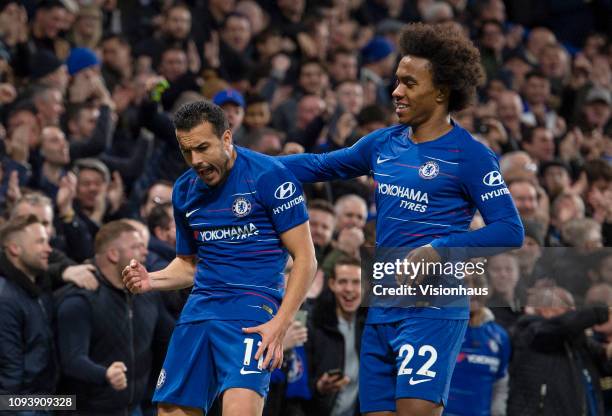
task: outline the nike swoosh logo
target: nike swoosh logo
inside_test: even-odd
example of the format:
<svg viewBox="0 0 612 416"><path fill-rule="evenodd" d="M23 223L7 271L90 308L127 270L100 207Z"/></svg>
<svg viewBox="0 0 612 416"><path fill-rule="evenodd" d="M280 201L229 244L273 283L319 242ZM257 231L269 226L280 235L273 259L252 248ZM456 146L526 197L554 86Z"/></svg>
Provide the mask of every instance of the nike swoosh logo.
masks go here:
<svg viewBox="0 0 612 416"><path fill-rule="evenodd" d="M389 158L385 159L381 159L379 155L377 159L377 164L380 164L385 162L391 159Z"/></svg>
<svg viewBox="0 0 612 416"><path fill-rule="evenodd" d="M189 218L193 213L197 212L200 208L196 208L198 209L195 209L186 213L186 218Z"/></svg>
<svg viewBox="0 0 612 416"><path fill-rule="evenodd" d="M414 385L430 381L432 381L432 379L431 379L413 380L412 376L409 380L409 384L412 385Z"/></svg>
<svg viewBox="0 0 612 416"><path fill-rule="evenodd" d="M255 374L260 374L261 372L262 371L246 370L245 370L243 366L240 371L241 376L242 375Z"/></svg>

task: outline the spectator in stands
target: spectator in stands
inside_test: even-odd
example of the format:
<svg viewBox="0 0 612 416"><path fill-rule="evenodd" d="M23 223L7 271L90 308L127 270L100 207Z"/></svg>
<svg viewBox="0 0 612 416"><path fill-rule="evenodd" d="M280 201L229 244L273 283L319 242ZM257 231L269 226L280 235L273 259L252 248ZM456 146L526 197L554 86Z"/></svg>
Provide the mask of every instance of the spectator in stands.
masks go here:
<svg viewBox="0 0 612 416"><path fill-rule="evenodd" d="M63 98L62 93L58 88L41 85L39 86L34 86L31 97L33 103L36 108L39 120L42 127L53 126L59 126L61 116L65 110L63 103Z"/></svg>
<svg viewBox="0 0 612 416"><path fill-rule="evenodd" d="M26 218L32 215L36 217L44 227L49 237L52 250L49 256L48 274L51 278L54 289L66 283L72 283L77 286L92 290L97 288L97 282L93 274L93 268L89 265L78 265L76 261L84 260L81 247L88 242L83 240L85 236L82 230L85 226L74 219L74 212L71 219L67 218L60 209L61 221L54 222L54 214L52 202L49 198L37 192L33 192L25 195L14 204L10 214L10 219ZM70 258L66 253L70 253Z"/></svg>
<svg viewBox="0 0 612 416"><path fill-rule="evenodd" d="M284 140L284 138L282 134L276 130L269 128L261 128L260 130L254 131L247 136L247 147L257 152L273 156L278 155L282 152Z"/></svg>
<svg viewBox="0 0 612 416"><path fill-rule="evenodd" d="M505 182L510 183L516 180L526 180L535 183L537 177L538 167L528 153L523 151L513 151L502 155L500 162L500 168Z"/></svg>
<svg viewBox="0 0 612 416"><path fill-rule="evenodd" d="M365 88L366 100L366 104L377 104L387 106L390 101L390 95L388 92L388 86L389 79L392 75L395 67L396 55L394 47L387 39L380 37L376 37L367 44L361 52L363 66L361 72L361 81Z"/></svg>
<svg viewBox="0 0 612 416"><path fill-rule="evenodd" d="M141 219L146 221L152 210L157 206L171 202L172 196L172 182L161 180L152 184L145 193L141 202L140 211L140 215Z"/></svg>
<svg viewBox="0 0 612 416"><path fill-rule="evenodd" d="M48 236L44 226L33 216L8 221L0 230L0 241L3 249L0 255L0 393L5 394L54 394L57 380L57 370L52 323L52 313L53 307L51 293L45 279L51 249Z"/></svg>
<svg viewBox="0 0 612 416"><path fill-rule="evenodd" d="M41 190L55 200L58 191L61 178L65 175L70 162L69 146L63 131L57 127L45 127L42 131L40 152L43 159L38 178L33 178L36 188Z"/></svg>
<svg viewBox="0 0 612 416"><path fill-rule="evenodd" d="M149 255L147 261L147 270L154 271L160 270L167 266L176 256L175 250L176 238L176 231L172 206L170 202L155 205L147 217L147 223L151 237L148 244Z"/></svg>
<svg viewBox="0 0 612 416"><path fill-rule="evenodd" d="M139 404L144 398L152 365L163 357L174 324L157 293L133 297L125 292L120 273L132 257L144 262L147 251L137 229L123 221L113 221L103 226L96 236L94 263L100 286L96 292L86 292L79 289L70 289L61 295L57 305L58 347L62 372L61 390L79 396L79 410L81 414L124 414L139 410Z"/></svg>
<svg viewBox="0 0 612 416"><path fill-rule="evenodd" d="M507 185L510 192L522 219L532 219L537 217L540 206L539 205L537 190L533 183L527 180L514 180Z"/></svg>
<svg viewBox="0 0 612 416"><path fill-rule="evenodd" d="M48 50L56 55L59 59L63 60L67 58L70 47L68 42L60 37L61 26L65 16L66 10L62 2L57 0L44 0L38 3L31 26L31 41L36 49Z"/></svg>
<svg viewBox="0 0 612 416"><path fill-rule="evenodd" d="M539 165L553 160L555 153L555 144L553 134L548 128L535 126L537 127L526 129L526 133L523 135L521 143L522 148L528 153L535 162Z"/></svg>
<svg viewBox="0 0 612 416"><path fill-rule="evenodd" d="M334 208L329 202L319 199L314 199L309 202L308 207L308 211L310 222L310 227L312 238L314 244L317 261L322 264L323 260L332 250L332 239L336 220Z"/></svg>
<svg viewBox="0 0 612 416"><path fill-rule="evenodd" d="M574 304L573 299L569 292L559 287L543 287L532 291L527 303L533 313L525 316L518 321L513 337L513 358L509 368L510 380L510 389L508 403L508 416L532 414L549 415L604 414L599 379L602 370L610 356L602 345L591 342L586 338L584 331L595 325L604 323L610 319L608 307L589 307L573 310Z"/></svg>
<svg viewBox="0 0 612 416"><path fill-rule="evenodd" d="M145 67L156 68L162 60L162 52L170 48L177 48L183 51L188 58L188 62L187 66L194 72L200 71L200 62L199 53L194 42L190 37L192 22L191 10L185 5L181 3L176 3L167 8L163 13L161 29L159 35L143 41L136 46L136 54L141 61L145 57L146 63L140 64Z"/></svg>
<svg viewBox="0 0 612 416"><path fill-rule="evenodd" d="M212 101L223 109L228 119L230 129L232 130L232 135L234 143L238 145L243 145L245 140L246 131L242 125L244 117L245 101L242 95L239 91L232 89L228 89L219 92L214 96Z"/></svg>
<svg viewBox="0 0 612 416"><path fill-rule="evenodd" d="M521 278L518 259L512 254L508 253L504 253L489 258L486 267L486 273L489 284L489 291L490 295L486 304L491 310L495 317L495 321L507 330L510 330L523 313L523 306L525 300L520 292L519 282ZM522 285L523 290L526 287Z"/></svg>
<svg viewBox="0 0 612 416"><path fill-rule="evenodd" d="M357 80L358 71L359 69L357 55L350 50L342 48L338 48L330 53L329 60L329 67L328 67L331 84L336 86L345 81L353 81Z"/></svg>
<svg viewBox="0 0 612 416"><path fill-rule="evenodd" d="M462 415L489 414L493 416L506 415L506 403L508 395L508 385L509 381L507 370L511 354L511 348L509 336L504 328L495 322L496 318L492 309L485 307L488 295L470 296L470 314L469 323L461 349L457 359L451 382L448 403L443 412L447 415ZM487 285L484 276L474 276L464 279L465 285L477 289L486 289Z"/></svg>
<svg viewBox="0 0 612 416"><path fill-rule="evenodd" d="M246 106L244 118L244 127L250 132L266 127L271 123L271 110L268 101L263 97L259 95L248 95L246 101Z"/></svg>
<svg viewBox="0 0 612 416"><path fill-rule="evenodd" d="M550 226L546 238L547 246L561 246L563 243L561 232L567 223L571 221L584 218L585 214L585 208L583 200L577 195L567 192L569 193L562 193L556 197L551 206L551 217Z"/></svg>
<svg viewBox="0 0 612 416"><path fill-rule="evenodd" d="M119 175L115 173L112 183L109 170L103 163L96 159L81 159L75 162L77 180L76 191L73 197L73 206L75 214L86 226L89 244L87 248L83 248L88 254L88 258L93 256L93 245L94 239L101 225L119 211L121 207L123 196L122 184Z"/></svg>
<svg viewBox="0 0 612 416"><path fill-rule="evenodd" d="M314 395L309 414L358 415L359 345L364 324L364 315L359 307L361 302L361 262L354 258L342 256L338 258L328 281L329 287L334 295L331 301L321 298L313 313L311 334L307 345Z"/></svg>
<svg viewBox="0 0 612 416"><path fill-rule="evenodd" d="M69 76L67 66L50 51L43 49L30 56L30 78L33 82L58 89L63 94L67 93L66 92L69 81Z"/></svg>

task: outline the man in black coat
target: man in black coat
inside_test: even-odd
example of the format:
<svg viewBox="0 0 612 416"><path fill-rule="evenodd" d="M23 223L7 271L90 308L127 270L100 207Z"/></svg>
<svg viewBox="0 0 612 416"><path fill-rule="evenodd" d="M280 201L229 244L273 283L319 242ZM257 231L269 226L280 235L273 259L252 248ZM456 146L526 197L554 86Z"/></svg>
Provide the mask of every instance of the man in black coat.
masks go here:
<svg viewBox="0 0 612 416"><path fill-rule="evenodd" d="M45 227L33 216L11 220L0 229L0 241L4 249L0 254L0 394L54 394L57 377L57 369L51 320L52 312L51 296L44 281L51 249Z"/></svg>
<svg viewBox="0 0 612 416"><path fill-rule="evenodd" d="M509 368L510 388L507 412L508 416L540 415L547 416L604 415L600 384L600 374L610 372L610 354L612 350L607 351L602 345L586 337L585 330L597 324L604 323L610 319L608 307L585 307L574 310L572 297L566 290L558 287L536 289L530 296L527 309L535 313L520 318L512 334L514 355Z"/></svg>
<svg viewBox="0 0 612 416"><path fill-rule="evenodd" d="M121 272L132 258L144 261L147 251L138 230L128 223L120 220L103 225L96 236L94 264L100 287L94 292L71 288L60 294L57 309L58 343L62 375L60 386L63 392L77 395L77 406L81 415L125 415L137 410L147 393L150 373L156 361L162 361L173 327L173 321L163 305L159 294L153 293L133 297L123 286Z"/></svg>
<svg viewBox="0 0 612 416"><path fill-rule="evenodd" d="M330 299L329 293L323 293L313 313L309 339L306 345L308 355L310 383L313 394L312 407L307 414L336 415L359 415L358 401L359 359L360 341L365 321L365 310L359 308L361 303L361 265L359 260L346 256L340 256L336 262L328 283L334 298Z"/></svg>

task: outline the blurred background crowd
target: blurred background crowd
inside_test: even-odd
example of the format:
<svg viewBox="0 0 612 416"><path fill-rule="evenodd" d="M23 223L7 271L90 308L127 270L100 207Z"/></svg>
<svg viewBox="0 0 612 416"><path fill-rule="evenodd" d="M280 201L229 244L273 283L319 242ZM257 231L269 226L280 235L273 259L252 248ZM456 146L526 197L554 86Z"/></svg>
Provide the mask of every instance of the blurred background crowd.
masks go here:
<svg viewBox="0 0 612 416"><path fill-rule="evenodd" d="M236 144L270 155L331 151L349 146L370 131L396 123L391 101L400 30L407 21L457 25L478 46L487 78L474 105L453 118L499 155L501 171L526 228L525 244L520 250L488 259L487 278L490 296L472 299L470 326L457 364L446 414L467 415L612 415L611 322L607 308L612 302L612 217L612 43L612 0L556 0L196 0L180 2L157 0L0 0L0 213L5 224L0 232L0 393L76 393L79 414L154 414L150 400L172 328L189 291L131 297L123 291L120 274L130 258L140 258L152 271L165 267L174 257L175 232L171 199L172 183L186 168L175 138L171 115L184 103L209 98L225 110ZM374 244L376 182L370 177L305 186L319 270L305 306L287 334L284 369L274 373L265 412L269 415L357 415L359 340L363 324L360 260ZM477 215L472 228L484 226Z"/></svg>

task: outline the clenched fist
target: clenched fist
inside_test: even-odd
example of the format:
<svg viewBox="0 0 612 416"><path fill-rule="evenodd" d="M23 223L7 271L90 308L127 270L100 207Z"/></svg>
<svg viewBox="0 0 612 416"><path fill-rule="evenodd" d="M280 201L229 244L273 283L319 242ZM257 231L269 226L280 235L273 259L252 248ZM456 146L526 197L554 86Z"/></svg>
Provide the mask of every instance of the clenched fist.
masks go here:
<svg viewBox="0 0 612 416"><path fill-rule="evenodd" d="M129 265L125 267L122 273L123 282L129 291L135 294L144 293L152 290L151 279L146 269L141 263L134 259L132 259Z"/></svg>

